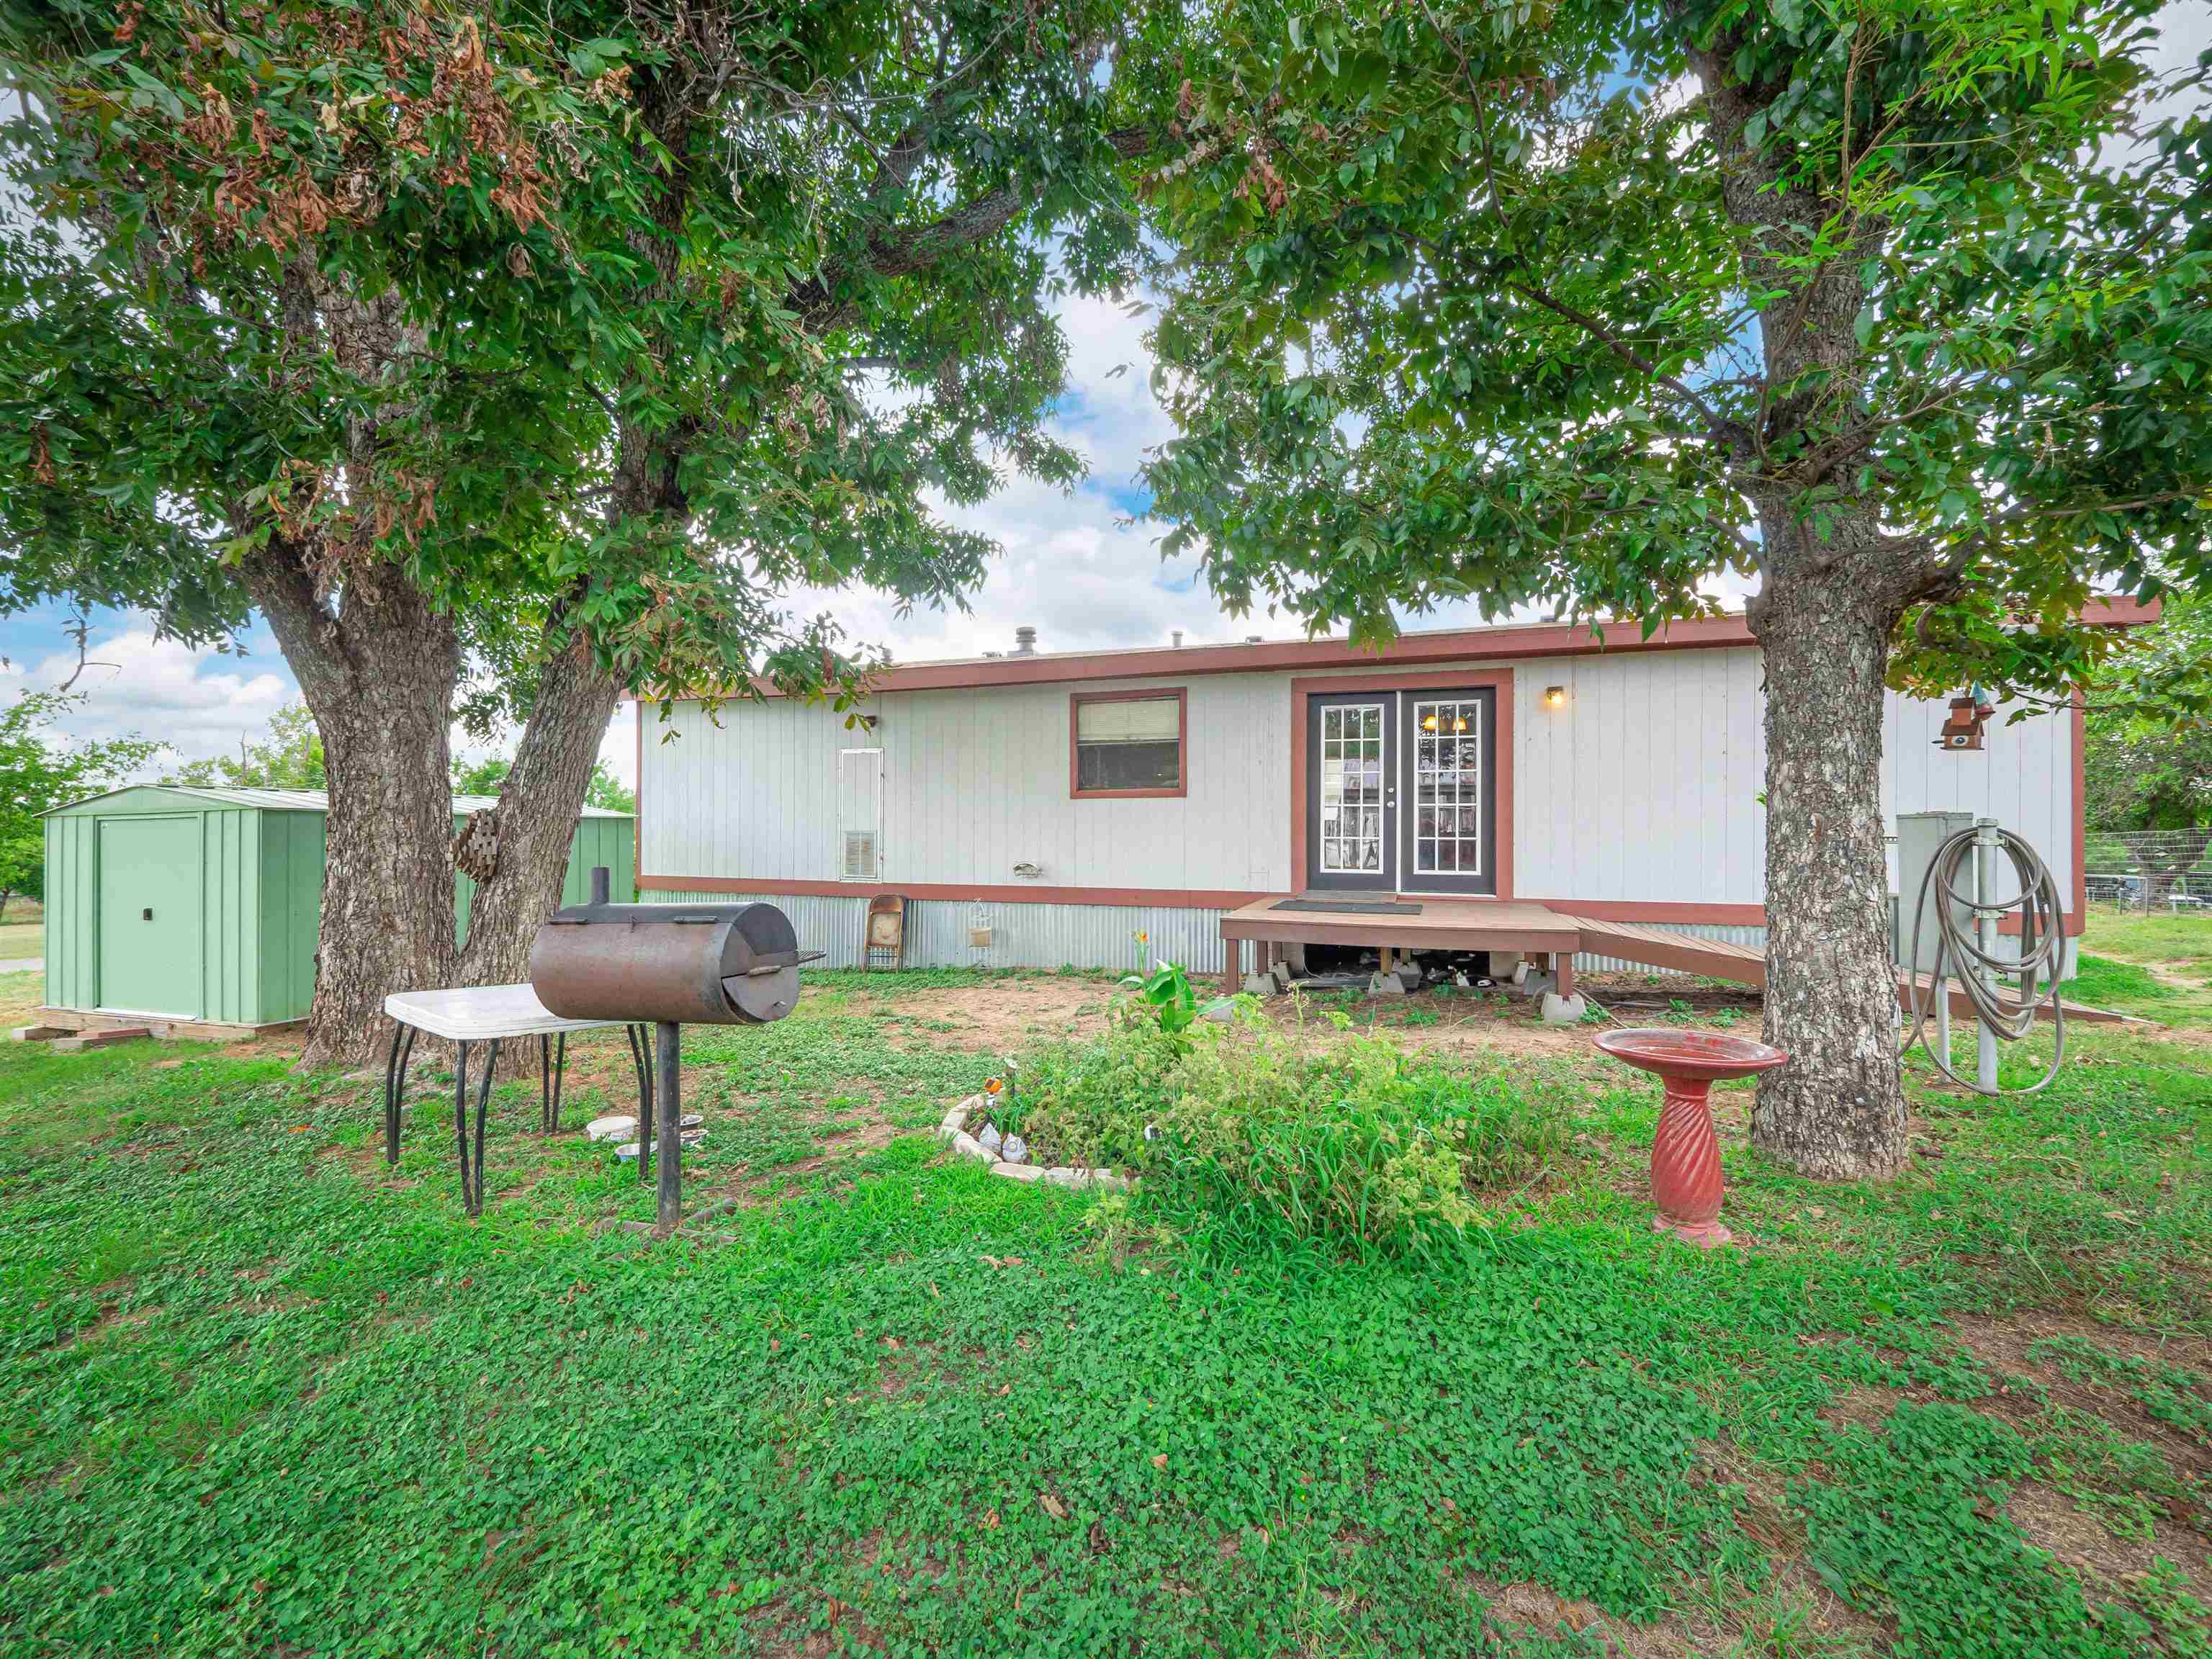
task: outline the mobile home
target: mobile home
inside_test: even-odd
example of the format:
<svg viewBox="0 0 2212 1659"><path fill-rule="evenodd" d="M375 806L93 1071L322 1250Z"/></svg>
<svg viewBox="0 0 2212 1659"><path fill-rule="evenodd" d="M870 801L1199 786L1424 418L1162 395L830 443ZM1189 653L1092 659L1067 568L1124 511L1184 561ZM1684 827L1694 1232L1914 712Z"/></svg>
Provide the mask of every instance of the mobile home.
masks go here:
<svg viewBox="0 0 2212 1659"><path fill-rule="evenodd" d="M1164 957L1209 973L1224 967L1223 917L1270 896L1358 905L1511 900L1757 948L1765 943L1763 659L1742 616L1681 621L1652 636L1551 623L1403 635L1380 656L1331 639L1057 654L1035 651L892 667L878 677L857 720L807 701L679 702L665 724L638 709L638 887L646 900L769 898L792 912L808 945L855 963L872 896L904 896L908 963L1116 968ZM2080 710L1990 722L1983 748L1943 747L1945 704L1891 694L1887 705L1882 814L1954 809L1995 817L2039 848L2069 897L2069 932L2081 927L2082 789Z"/></svg>

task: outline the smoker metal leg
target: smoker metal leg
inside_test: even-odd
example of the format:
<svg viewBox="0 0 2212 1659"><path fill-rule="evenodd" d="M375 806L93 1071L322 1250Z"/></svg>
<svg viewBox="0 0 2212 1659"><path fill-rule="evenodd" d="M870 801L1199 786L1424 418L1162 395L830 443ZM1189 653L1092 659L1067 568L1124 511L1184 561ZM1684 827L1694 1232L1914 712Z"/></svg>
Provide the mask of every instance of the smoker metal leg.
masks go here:
<svg viewBox="0 0 2212 1659"><path fill-rule="evenodd" d="M387 1059L385 1108L385 1146L387 1166L396 1166L398 1160L398 1139L406 1073L416 1033L413 1026L396 1022L392 1048Z"/></svg>
<svg viewBox="0 0 2212 1659"><path fill-rule="evenodd" d="M558 1132L565 1064L566 1032L559 1033L557 1041L542 1035L539 1039L541 1069L542 1133L550 1134ZM549 1077L549 1048L550 1052Z"/></svg>
<svg viewBox="0 0 2212 1659"><path fill-rule="evenodd" d="M673 1231L681 1219L680 1081L680 1025L673 1022L659 1022L655 1028L656 1073L655 1109L658 1119L659 1162L657 1172L656 1231L664 1237Z"/></svg>
<svg viewBox="0 0 2212 1659"><path fill-rule="evenodd" d="M641 1184L645 1181L653 1151L653 1118L655 1100L652 1043L646 1027L634 1024L624 1027L629 1041L640 1090L640 1102L637 1116L638 1171Z"/></svg>

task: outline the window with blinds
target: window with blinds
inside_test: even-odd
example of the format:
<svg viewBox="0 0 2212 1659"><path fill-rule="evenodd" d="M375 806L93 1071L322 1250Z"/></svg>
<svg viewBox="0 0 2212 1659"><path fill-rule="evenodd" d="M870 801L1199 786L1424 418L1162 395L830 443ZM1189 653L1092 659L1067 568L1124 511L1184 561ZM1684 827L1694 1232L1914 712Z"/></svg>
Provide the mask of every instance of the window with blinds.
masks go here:
<svg viewBox="0 0 2212 1659"><path fill-rule="evenodd" d="M1182 795L1185 792L1186 701L1182 689L1165 692L1076 694L1072 697L1072 795L1082 797Z"/></svg>

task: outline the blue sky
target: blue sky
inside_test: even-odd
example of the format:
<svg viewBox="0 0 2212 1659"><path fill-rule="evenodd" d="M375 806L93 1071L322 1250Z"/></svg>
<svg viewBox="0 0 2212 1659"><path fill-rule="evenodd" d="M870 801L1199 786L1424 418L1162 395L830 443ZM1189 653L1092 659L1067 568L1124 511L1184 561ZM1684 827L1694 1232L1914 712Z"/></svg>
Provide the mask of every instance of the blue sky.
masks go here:
<svg viewBox="0 0 2212 1659"><path fill-rule="evenodd" d="M829 610L855 639L883 644L903 661L1010 647L1017 625L1036 626L1042 649L1065 651L1164 643L1179 629L1189 643L1298 632L1283 618L1231 619L1215 604L1189 564L1162 565L1156 544L1160 527L1128 521L1146 501L1136 476L1146 450L1172 435L1170 422L1152 396L1142 334L1148 320L1103 300L1070 299L1062 308L1071 352L1069 387L1054 422L1059 435L1085 457L1090 475L1071 492L1016 477L990 501L951 516L993 537L1004 550L966 614L921 611L902 620L887 598L865 591L794 595L793 605L808 612ZM258 735L277 708L297 698L296 684L264 625L242 635L243 655L220 654L155 640L143 617L108 611L94 616L90 668L78 684L88 698L71 732L89 738L133 730L168 743L179 759L235 751L241 738ZM0 617L0 696L15 687L55 684L75 664L59 608ZM2212 3L2179 0L2165 11L2160 67L2177 70L2212 43ZM617 721L603 753L624 778L635 769L627 724ZM1471 606L1455 608L1414 621L1420 627L1468 625L1480 620Z"/></svg>

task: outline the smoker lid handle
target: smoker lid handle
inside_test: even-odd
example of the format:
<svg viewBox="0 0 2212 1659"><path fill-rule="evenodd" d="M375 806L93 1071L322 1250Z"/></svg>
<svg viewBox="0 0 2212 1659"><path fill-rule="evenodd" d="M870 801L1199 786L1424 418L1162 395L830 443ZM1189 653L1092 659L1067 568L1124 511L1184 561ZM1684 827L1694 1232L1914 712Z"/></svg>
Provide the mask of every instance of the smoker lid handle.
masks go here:
<svg viewBox="0 0 2212 1659"><path fill-rule="evenodd" d="M756 977L765 976L823 958L827 952L820 951L800 952L779 952L763 957L744 975L729 977Z"/></svg>

